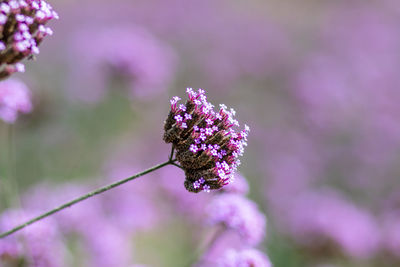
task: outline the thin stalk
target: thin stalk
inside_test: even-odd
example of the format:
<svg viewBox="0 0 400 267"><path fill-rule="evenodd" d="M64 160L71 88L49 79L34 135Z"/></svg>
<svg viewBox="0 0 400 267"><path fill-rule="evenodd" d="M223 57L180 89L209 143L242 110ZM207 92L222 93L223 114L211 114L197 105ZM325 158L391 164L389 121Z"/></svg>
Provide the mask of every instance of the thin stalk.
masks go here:
<svg viewBox="0 0 400 267"><path fill-rule="evenodd" d="M178 164L174 163L171 163L171 165L173 165L183 170L184 170L184 168Z"/></svg>
<svg viewBox="0 0 400 267"><path fill-rule="evenodd" d="M38 216L24 223L19 225L8 231L0 234L0 238L3 238L16 232L24 228L29 225L41 220L66 208L71 207L71 206L87 199L94 196L102 193L116 187L135 179L144 175L152 172L165 166L173 164L176 160L169 159L169 160L163 163L154 166L146 170L129 177L108 185L95 190L88 193L63 204L60 206Z"/></svg>
<svg viewBox="0 0 400 267"><path fill-rule="evenodd" d="M172 160L174 152L175 147L174 146L173 144L172 146L169 158L169 160Z"/></svg>
<svg viewBox="0 0 400 267"><path fill-rule="evenodd" d="M202 263L206 260L205 258L210 251L212 250L215 245L217 241L223 234L226 230L226 227L223 225L218 225L218 227L211 235L211 237L207 238L203 243L196 251L194 256L191 260L186 266L190 267L191 266L201 266Z"/></svg>
<svg viewBox="0 0 400 267"><path fill-rule="evenodd" d="M14 133L13 126L14 125L11 124L7 125L7 157L8 163L7 161L9 172L9 176L8 174L9 181L15 177L14 174L15 174L14 157Z"/></svg>
<svg viewBox="0 0 400 267"><path fill-rule="evenodd" d="M9 199L10 204L15 206L20 207L21 205L19 194L19 190L17 178L17 169L15 151L16 153L15 136L16 132L14 128L13 124L9 124L7 128L8 128L8 156L7 154L8 162L8 168L9 170L8 175L8 179L7 183L9 190Z"/></svg>
<svg viewBox="0 0 400 267"><path fill-rule="evenodd" d="M16 204L18 197L15 182L15 167L14 150L13 125L9 123L6 127L6 137L5 162L5 172L3 176L2 174L1 181L1 185L4 197L5 203L7 208L11 207L14 204Z"/></svg>

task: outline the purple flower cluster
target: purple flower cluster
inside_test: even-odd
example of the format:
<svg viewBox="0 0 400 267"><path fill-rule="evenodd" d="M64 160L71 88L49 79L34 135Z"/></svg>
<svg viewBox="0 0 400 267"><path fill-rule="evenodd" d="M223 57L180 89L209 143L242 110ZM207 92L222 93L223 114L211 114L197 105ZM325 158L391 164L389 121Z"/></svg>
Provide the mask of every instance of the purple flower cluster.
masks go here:
<svg viewBox="0 0 400 267"><path fill-rule="evenodd" d="M398 121L400 110L398 104L400 98L399 89L400 79L396 72L400 65L393 55L398 53L400 38L396 33L400 24L399 15L393 16L392 10L359 2L333 4L317 35L318 42L303 59L303 63L296 73L288 103L296 103L286 113L278 126L274 126L276 132L269 131L268 136L260 135L260 142L270 141L265 146L265 153L258 164L268 164L267 198L276 224L284 234L290 234L299 246L311 253L329 248L330 257L346 256L348 261L358 261L362 258L387 258L394 257L399 259L398 231L399 216L386 218L387 209L382 202L391 202L387 196L399 192L399 178L398 157L400 150L400 129ZM320 185L328 185L335 188L328 190ZM365 43L371 35L376 37Z"/></svg>
<svg viewBox="0 0 400 267"><path fill-rule="evenodd" d="M190 73L195 73L207 87L223 90L232 90L239 82L251 77L250 80L263 79L273 76L279 76L288 64L293 43L282 28L261 10L270 8L258 6L260 12L251 12L251 5L245 5L240 13L230 1L221 1L205 0L200 2L193 0L181 1L183 0L171 0L167 2L160 0L155 0L154 5L140 4L134 6L133 16L142 23L151 24L154 30L162 33L180 47L186 61L190 66ZM244 38L236 38L240 35Z"/></svg>
<svg viewBox="0 0 400 267"><path fill-rule="evenodd" d="M154 229L162 220L163 212L156 204L153 196L158 194L155 192L154 179L139 179L133 183L129 183L98 196L87 200L52 216L63 238L67 240L72 240L79 243L79 261L85 266L107 267L116 266L131 266L134 261L133 255L135 234ZM28 210L39 210L43 212L90 191L94 187L81 184L66 184L55 186L44 184L40 184L27 191L23 199L23 205ZM111 177L125 177L137 172L136 168L121 162L117 163L113 161L106 168ZM110 183L112 179L108 179L99 184ZM67 266L74 266L73 263Z"/></svg>
<svg viewBox="0 0 400 267"><path fill-rule="evenodd" d="M205 194L193 194L189 192L182 186L175 186L181 183L185 179L185 175L182 170L177 168L173 166L168 166L160 170L160 184L162 188L162 192L167 198L171 200L171 203L178 212L182 214L188 221L195 223L201 221L204 217L204 212L208 204L212 199L215 195L213 193Z"/></svg>
<svg viewBox="0 0 400 267"><path fill-rule="evenodd" d="M218 261L217 266L220 267L271 267L272 265L269 259L266 255L259 251L255 249L244 249L242 250L230 250L226 251L222 257Z"/></svg>
<svg viewBox="0 0 400 267"><path fill-rule="evenodd" d="M269 258L261 252L255 251L252 247L258 244L265 235L265 217L258 212L256 204L245 198L244 194L248 191L249 186L243 176L238 175L229 186L210 194L192 194L181 187L172 186L168 185L170 196L177 194L176 199L166 197L161 199L168 200L157 204L154 200L166 193L164 187L158 187L159 183L154 183L154 177L147 179L142 179L110 191L72 207L51 217L51 222L55 224L58 232L57 239L61 239L64 244L79 244L79 252L71 251L73 257L78 258L71 261L71 257L60 256L66 266L81 264L85 266L107 267L112 266L131 266L134 259L133 246L136 234L144 230L155 229L158 225L166 222L171 219L170 212L163 213L169 200L177 200L178 204L186 206L185 210L191 209L192 214L202 214L197 217L190 215L191 218L184 217L192 229L210 228L215 224L223 229L223 236L230 235L235 238L235 242L225 243L222 251L215 256L207 257L206 263L211 262L213 267L225 261L229 263L240 262L246 266L257 266L264 267ZM57 186L41 185L35 187L24 195L22 203L25 209L41 212L81 195L90 190L87 186L72 184L66 184ZM125 177L137 172L138 163L130 158L126 158L118 153L105 167L110 177ZM220 197L227 196L226 201L233 199L235 194L237 199L242 198L242 202L236 200L238 207L226 216L226 221L211 221L212 204L219 208L217 202ZM165 184L169 183L173 184L181 178L177 173L170 171L178 171L182 176L183 172L179 169L171 166L158 173L165 177ZM19 257L27 258L31 255L25 251L19 251L17 246L11 246L6 242L2 248L5 253ZM65 252L66 246L57 246L42 253L49 253L48 257ZM224 260L226 249L235 249L237 256L229 256ZM8 229L16 223L8 220L9 226L4 228ZM209 219L208 223L204 224L206 215ZM232 187L239 181L237 188ZM221 215L221 210L216 213ZM167 227L164 223L161 227Z"/></svg>
<svg viewBox="0 0 400 267"><path fill-rule="evenodd" d="M171 99L171 110L165 122L164 131L164 141L172 144L177 151L176 156L179 162L184 169L186 175L185 186L188 191L196 193L202 191L208 192L212 189L218 189L230 183L234 173L240 164L239 156L243 155L244 147L247 146L247 137L249 132L249 128L246 124L244 130L238 132L233 129L233 126L239 126L238 121L234 117L236 112L232 109L228 110L226 106L221 104L218 112L213 111L214 105L208 102L204 90L200 89L196 92L189 88L187 89L188 99L185 105L183 104L178 105L179 97L175 97Z"/></svg>
<svg viewBox="0 0 400 267"><path fill-rule="evenodd" d="M242 195L246 195L249 191L249 186L247 182L246 178L239 173L237 172L234 177L234 179L231 183L224 187L223 188L223 192L229 193L233 193Z"/></svg>
<svg viewBox="0 0 400 267"><path fill-rule="evenodd" d="M391 255L392 255L398 259L400 259L400 210L396 210L398 211L385 212L388 213L384 215L383 224L383 233L382 242L387 251L391 253Z"/></svg>
<svg viewBox="0 0 400 267"><path fill-rule="evenodd" d="M44 25L53 18L58 18L57 14L47 2L40 0L3 0L0 5L0 79L3 79L15 72L24 72L24 65L20 61L25 58L39 53L39 45L45 36L52 35L52 30Z"/></svg>
<svg viewBox="0 0 400 267"><path fill-rule="evenodd" d="M73 96L88 102L97 102L105 97L107 90L107 85L110 78L120 78L127 83L129 90L129 95L134 99L145 99L159 94L167 89L175 73L176 57L172 49L166 44L162 42L145 29L140 27L128 27L124 26L116 27L107 27L100 30L97 24L95 28L87 28L75 34L72 45L71 58L73 58L72 67L72 82L74 83L71 87ZM76 64L75 57L81 57L83 60Z"/></svg>
<svg viewBox="0 0 400 267"><path fill-rule="evenodd" d="M0 118L7 123L14 123L18 116L18 112L25 113L29 113L32 109L31 97L30 92L27 86L22 82L15 79L11 79L6 81L0 82Z"/></svg>
<svg viewBox="0 0 400 267"><path fill-rule="evenodd" d="M256 203L239 194L234 194L224 193L216 197L210 204L207 211L209 215L209 220L211 224L223 224L228 228L235 230L240 234L244 242L251 245L257 245L263 240L265 236L266 220L265 215L258 210Z"/></svg>
<svg viewBox="0 0 400 267"><path fill-rule="evenodd" d="M222 190L211 200L206 208L207 225L215 225L224 231L218 236L216 243L211 245L201 261L205 263L205 266L254 266L258 267L271 266L268 257L260 251L253 249L265 238L266 230L266 216L258 210L257 204L245 197L247 190L243 190L244 188L249 189L245 177L239 176L240 186L241 190L231 190L233 191Z"/></svg>
<svg viewBox="0 0 400 267"><path fill-rule="evenodd" d="M354 205L332 190L322 190L319 192L310 192L297 197L297 201L290 210L291 222L290 232L298 241L303 243L312 247L314 244L313 240L321 240L317 245L332 246L337 245L345 252L355 258L367 258L372 255L377 251L380 244L380 233L379 228L373 217L366 211Z"/></svg>
<svg viewBox="0 0 400 267"><path fill-rule="evenodd" d="M23 266L60 267L64 266L66 253L65 249L62 245L63 241L60 235L57 223L49 217L47 220L39 222L20 232L0 240L0 266ZM21 210L10 210L3 212L0 218L0 230L3 231L7 230L31 217L33 213L26 213Z"/></svg>

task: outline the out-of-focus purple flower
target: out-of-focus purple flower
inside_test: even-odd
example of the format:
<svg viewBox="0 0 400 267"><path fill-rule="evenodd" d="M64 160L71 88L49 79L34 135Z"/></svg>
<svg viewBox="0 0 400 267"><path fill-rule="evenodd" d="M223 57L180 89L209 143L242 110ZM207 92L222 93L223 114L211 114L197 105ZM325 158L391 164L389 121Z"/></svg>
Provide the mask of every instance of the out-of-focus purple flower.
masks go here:
<svg viewBox="0 0 400 267"><path fill-rule="evenodd" d="M225 252L223 256L218 259L216 266L223 267L271 267L272 265L267 255L258 250L254 249L245 249L241 250L229 250Z"/></svg>
<svg viewBox="0 0 400 267"><path fill-rule="evenodd" d="M284 216L296 200L296 195L308 189L323 176L323 172L326 162L326 158L324 154L324 150L319 150L320 145L315 138L313 139L308 135L295 128L285 127L276 127L276 129L270 131L266 139L265 146L265 150L269 152L258 162L261 166L266 166L269 178L266 188L267 192L265 196L273 214L272 218L277 221ZM282 222L280 221L277 226L282 227Z"/></svg>
<svg viewBox="0 0 400 267"><path fill-rule="evenodd" d="M132 218L129 220L124 217L125 213L121 214L121 209L124 210L127 205L139 205L142 203L123 203L123 201L129 201L133 199L126 199L126 194L120 198L122 208L117 206L115 202L121 194L112 191L109 193L116 193L115 198L111 198L111 196L104 195L89 199L57 214L53 215L53 218L59 227L65 238L74 237L81 242L81 246L83 251L85 266L100 266L104 267L111 266L128 266L131 261L132 247L131 237L132 232L138 228L137 224L131 223ZM62 186L39 185L27 192L23 200L24 207L29 209L45 211L64 202L88 192L91 189L87 186L69 184ZM138 212L131 215L136 217L140 225L143 221ZM128 209L131 211L136 209Z"/></svg>
<svg viewBox="0 0 400 267"><path fill-rule="evenodd" d="M400 81L395 69L399 67L399 62L392 56L397 52L400 39L395 33L397 30L399 21L388 16L381 10L362 4L340 6L331 10L331 14L327 19L327 23L321 24L321 33L322 48L315 50L306 60L300 71L299 78L295 86L295 92L299 98L305 105L306 115L317 125L332 130L332 126L337 130L352 129L355 123L360 126L367 126L372 123L381 123L378 119L392 119L399 111L393 103L398 99L398 93L396 89ZM372 34L375 38L369 42L365 42L366 38ZM364 116L366 111L370 116ZM376 90L378 86L380 90Z"/></svg>
<svg viewBox="0 0 400 267"><path fill-rule="evenodd" d="M162 219L165 214L157 202L157 198L159 187L154 182L154 174L150 174L143 179L139 179L105 193L100 197L106 214L113 218L114 224L123 229L128 233L138 230L148 230L155 227ZM108 161L105 170L109 178L107 183L114 182L117 180L131 176L143 169L138 167L140 164L126 156L123 152L111 157Z"/></svg>
<svg viewBox="0 0 400 267"><path fill-rule="evenodd" d="M206 0L201 2L194 0L173 0L168 2L156 0L152 6L145 3L140 4L133 10L135 18L139 21L148 24L172 40L179 46L184 54L183 58L187 61L191 71L196 73L200 77L200 81L209 83L211 87L228 90L235 86L235 82L251 77L251 79L264 79L272 74L282 71L288 64L291 52L291 42L283 29L268 16L264 15L264 11L256 12L250 9L246 11L247 6L243 6L238 13L231 1L218 1ZM258 6L258 11L265 7ZM236 38L240 35L244 38Z"/></svg>
<svg viewBox="0 0 400 267"><path fill-rule="evenodd" d="M397 54L400 40L396 33L400 22L396 16L390 16L391 12L359 2L340 4L327 10L330 14L321 24L316 38L319 42L304 59L295 80L290 101L295 104L287 111L275 136L261 137L262 142L268 141L266 156L261 158L268 166L268 183L266 187L268 200L276 224L283 233L289 233L302 245L318 248L339 248L349 257L363 258L373 257L385 240L381 236L382 226L378 227L373 211L387 196L387 193L398 189L398 157L400 149L400 126L396 122L400 114L398 103L400 98L399 90L400 80L396 72L399 67L399 62L393 55ZM322 184L334 185L347 193L348 197L338 193L319 189ZM362 199L363 208L352 202L354 198ZM372 35L376 37L370 42L364 42Z"/></svg>
<svg viewBox="0 0 400 267"><path fill-rule="evenodd" d="M240 163L239 156L243 155L244 149L247 145L247 137L250 129L246 124L242 131L236 131L233 126L239 126L239 122L234 117L236 113L234 109L228 110L226 106L221 104L218 112L214 112L214 105L208 102L204 90L200 89L196 92L191 88L187 88L188 99L185 104L178 105L179 97L175 96L170 101L171 105L171 109L165 122L164 129L165 130L163 138L166 143L172 143L176 151L176 157L185 172L186 178L185 183L185 187L188 191L197 193L201 191L208 192L213 189L219 189L231 182L233 175Z"/></svg>
<svg viewBox="0 0 400 267"><path fill-rule="evenodd" d="M323 264L318 264L312 267L339 267L339 265L328 263L321 263Z"/></svg>
<svg viewBox="0 0 400 267"><path fill-rule="evenodd" d="M229 228L233 229L238 232L246 244L255 245L261 242L265 236L266 232L266 217L258 209L256 203L238 194L222 194L214 198L207 208L208 219L211 224L222 224Z"/></svg>
<svg viewBox="0 0 400 267"><path fill-rule="evenodd" d="M203 264L199 264L200 266L204 265L209 266L207 265L215 266L217 259L221 257L226 251L234 249L235 250L239 250L244 249L249 247L243 240L241 236L237 234L237 232L233 229L226 229L222 228L224 231L219 234L220 229L221 231L220 224L216 230L213 234L217 233L218 234L217 238L214 243L210 245L207 249L206 253L201 257L200 262Z"/></svg>
<svg viewBox="0 0 400 267"><path fill-rule="evenodd" d="M58 18L57 14L48 3L42 0L19 1L15 0L3 0L0 5L0 31L1 35L0 42L0 79L8 78L13 72L24 72L24 66L20 61L25 58L39 53L39 45L45 36L52 35L52 30L44 25L50 20L54 18Z"/></svg>
<svg viewBox="0 0 400 267"><path fill-rule="evenodd" d="M296 201L290 211L289 218L291 225L290 232L296 239L300 243L311 246L320 244L322 240L326 240L341 248L344 253L356 258L366 258L373 257L379 247L381 234L380 229L374 219L370 214L351 203L346 200L337 193L331 190L322 190L319 192L311 192L298 196ZM313 242L317 240L321 240L315 243Z"/></svg>
<svg viewBox="0 0 400 267"><path fill-rule="evenodd" d="M399 212L392 212L394 211L386 213L383 219L383 226L382 228L383 232L383 236L382 241L385 248L388 251L397 258L400 258L400 216Z"/></svg>
<svg viewBox="0 0 400 267"><path fill-rule="evenodd" d="M65 266L65 254L66 250L62 243L62 241L56 221L51 218L47 218L46 220L38 222L19 232L0 240L0 265L10 266L15 266L12 264L18 264L21 260L27 264L27 266L54 267L60 267ZM1 232L8 230L32 217L34 213L32 212L26 213L21 210L10 210L2 213L0 220L0 228Z"/></svg>
<svg viewBox="0 0 400 267"><path fill-rule="evenodd" d="M23 82L16 79L11 79L6 81L0 82L0 118L7 123L13 123L17 120L19 112L24 113L29 113L32 109L31 97L30 92L27 86Z"/></svg>
<svg viewBox="0 0 400 267"><path fill-rule="evenodd" d="M148 197L154 195L150 185L151 181L144 181L143 178L142 183L138 181L123 186L103 195L104 201L104 207L109 215L112 216L116 223L127 232L131 232L135 230L146 230L153 228L160 220L162 216L162 212L159 214L157 206L154 198Z"/></svg>
<svg viewBox="0 0 400 267"><path fill-rule="evenodd" d="M328 160L341 162L336 169L344 169L347 185L362 189L367 192L384 190L385 185L381 180L391 180L393 170L396 165L400 148L400 127L397 121L400 114L400 109L397 104L400 98L399 87L400 79L395 70L400 68L400 63L393 55L397 54L400 41L397 31L400 22L396 16L392 17L383 10L373 8L361 3L336 7L332 9L326 23L322 23L320 36L322 47L318 49L314 49L311 55L307 57L295 83L293 92L297 99L303 115L303 120L312 127L314 135L322 136L321 142L330 143L335 147L327 150L335 150L341 154ZM337 151L341 142L345 141L342 151ZM371 35L376 36L369 42L365 42ZM343 165L352 162L350 167Z"/></svg>
<svg viewBox="0 0 400 267"><path fill-rule="evenodd" d="M242 13L240 15L233 12L229 13L228 8L226 6L224 11L220 11L223 15L217 15L207 28L204 28L204 23L199 22L197 26L200 31L204 30L204 42L209 43L207 50L200 53L193 53L193 62L195 62L199 72L210 82L215 86L227 89L239 80L243 80L249 77L253 80L260 79L265 79L276 73L283 72L288 66L287 62L291 55L290 41L283 30L273 22L265 18L260 18L252 12L252 17L248 17ZM234 37L239 33L244 38L238 38ZM200 44L192 44L195 48ZM197 49L202 49L203 44Z"/></svg>
<svg viewBox="0 0 400 267"><path fill-rule="evenodd" d="M132 241L125 231L127 229L121 229L114 225L112 221L101 220L94 224L88 229L80 233L83 237L86 248L89 254L89 261L88 265L92 267L101 267L124 266L128 266L132 259L133 252Z"/></svg>
<svg viewBox="0 0 400 267"><path fill-rule="evenodd" d="M247 181L246 178L239 173L237 172L234 176L234 177L233 181L222 189L224 191L222 192L230 193L234 193L238 194L245 195L249 192L249 186Z"/></svg>
<svg viewBox="0 0 400 267"><path fill-rule="evenodd" d="M0 266L2 266L7 262L14 262L18 260L22 253L22 244L18 243L15 239L11 241L11 237L6 239L1 239L0 242Z"/></svg>
<svg viewBox="0 0 400 267"><path fill-rule="evenodd" d="M73 42L73 58L80 58L79 62L72 63L72 70L74 83L71 88L74 97L91 102L96 102L102 99L106 93L107 85L112 77L121 77L125 79L131 88L130 93L131 97L142 99L159 93L165 91L172 79L175 71L176 57L172 50L165 44L155 38L151 33L140 27L120 27L98 30L99 28L83 30L75 35Z"/></svg>
<svg viewBox="0 0 400 267"><path fill-rule="evenodd" d="M133 22L139 25L145 25L147 29L173 44L182 59L184 67L181 73L184 79L189 75L191 80L219 90L231 90L244 80L253 80L275 79L287 70L290 65L293 53L292 43L285 28L271 17L266 15L269 11L268 5L258 7L255 13L251 6L241 6L240 12L231 1L224 0L216 2L212 0L199 1L193 0L172 0L167 2L160 0L155 0L150 4L146 2L137 2L134 9L128 1L117 1L111 5L105 1L89 1L81 2L76 7L69 5L70 11L62 16L72 18L67 23L69 31L71 25L80 25L84 23L92 23L97 30L106 21L110 24L128 25ZM92 12L94 3L96 7L96 12ZM87 13L91 13L90 19L87 18Z"/></svg>
<svg viewBox="0 0 400 267"><path fill-rule="evenodd" d="M80 185L71 183L71 184L60 185L54 186L46 184L40 184L32 188L24 195L23 200L24 208L28 210L38 210L44 212L74 198L86 193L91 190L88 186ZM68 209L53 215L59 226L62 232L67 234L83 232L90 228L91 226L104 218L102 203L100 198L92 198L73 206Z"/></svg>
<svg viewBox="0 0 400 267"><path fill-rule="evenodd" d="M185 177L184 172L180 169L173 166L167 166L159 171L158 173L160 177L160 184L163 190L161 194L165 194L167 199L171 200L171 203L176 207L177 211L185 215L188 220L192 220L195 222L201 221L201 218L204 218L205 208L214 195L212 194L193 194L189 192L182 186L175 186L178 184L183 184Z"/></svg>

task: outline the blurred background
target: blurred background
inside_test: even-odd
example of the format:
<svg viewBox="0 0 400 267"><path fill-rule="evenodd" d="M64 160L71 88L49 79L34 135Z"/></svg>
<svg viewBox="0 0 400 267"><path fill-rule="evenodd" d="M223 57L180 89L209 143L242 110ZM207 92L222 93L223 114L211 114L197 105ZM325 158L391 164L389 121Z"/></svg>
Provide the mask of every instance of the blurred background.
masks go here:
<svg viewBox="0 0 400 267"><path fill-rule="evenodd" d="M20 197L18 203L27 210L41 211L101 185L122 178L166 160L171 147L162 141L163 123L169 110L169 99L176 94L184 99L186 87L206 89L210 102L236 108L238 121L251 127L249 142L239 170L250 184L249 198L256 201L268 218L267 237L259 247L276 267L327 266L400 266L400 74L400 2L395 0L367 1L319 1L315 0L293 1L158 0L64 1L50 2L61 18L49 23L55 34L43 42L38 60L26 62L26 73L15 75L32 90L33 112L20 117L13 127L0 123L1 165L3 175L12 177ZM69 233L61 243L53 247L55 256L62 252L65 266L184 266L209 228L202 224L202 212L212 194L201 193L196 195L186 192L183 186L184 176L180 169L170 166L77 206L57 215L65 233ZM2 191L1 210L10 208Z"/></svg>

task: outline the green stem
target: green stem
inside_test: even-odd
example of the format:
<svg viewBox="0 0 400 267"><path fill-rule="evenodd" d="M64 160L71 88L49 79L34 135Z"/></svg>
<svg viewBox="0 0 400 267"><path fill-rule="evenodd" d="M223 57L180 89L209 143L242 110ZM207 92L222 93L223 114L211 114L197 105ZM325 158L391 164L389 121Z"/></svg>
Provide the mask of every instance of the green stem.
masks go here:
<svg viewBox="0 0 400 267"><path fill-rule="evenodd" d="M71 206L89 198L102 193L118 186L135 179L144 175L152 172L165 166L173 164L176 160L169 159L169 160L163 163L154 166L146 170L127 178L97 189L77 198L65 203L60 206L38 216L24 223L19 225L8 231L0 234L0 238L3 238L16 232L24 228L29 225L41 220L66 208L71 207Z"/></svg>
<svg viewBox="0 0 400 267"><path fill-rule="evenodd" d="M8 177L10 181L14 178L14 168L15 170L14 163L14 144L13 146L14 141L13 130L13 126L14 125L11 124L7 125L7 146L8 144L7 154L9 173Z"/></svg>
<svg viewBox="0 0 400 267"><path fill-rule="evenodd" d="M5 152L6 152L5 157L5 162L6 170L3 178L2 176L1 185L4 197L5 204L7 208L11 207L16 202L17 196L16 191L16 187L14 184L15 174L14 153L13 128L12 124L6 124L6 143L7 141Z"/></svg>
<svg viewBox="0 0 400 267"><path fill-rule="evenodd" d="M8 162L8 168L9 170L8 181L7 185L9 190L8 189L9 197L8 199L9 203L9 207L12 206L21 207L21 203L19 193L19 188L17 178L17 165L15 153L16 153L16 141L15 143L16 136L16 132L14 127L13 124L9 124L8 127L8 156L7 154Z"/></svg>
<svg viewBox="0 0 400 267"><path fill-rule="evenodd" d="M217 227L208 239L206 239L203 243L196 251L194 255L190 261L186 266L202 266L202 262L203 264L206 259L205 258L209 251L214 247L216 243L226 230L226 227L223 225L218 225Z"/></svg>
<svg viewBox="0 0 400 267"><path fill-rule="evenodd" d="M171 165L173 165L183 170L184 170L184 168L178 164L174 163L171 163Z"/></svg>
<svg viewBox="0 0 400 267"><path fill-rule="evenodd" d="M174 146L173 144L172 146L169 158L169 160L172 160L174 152L175 147Z"/></svg>

